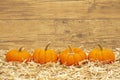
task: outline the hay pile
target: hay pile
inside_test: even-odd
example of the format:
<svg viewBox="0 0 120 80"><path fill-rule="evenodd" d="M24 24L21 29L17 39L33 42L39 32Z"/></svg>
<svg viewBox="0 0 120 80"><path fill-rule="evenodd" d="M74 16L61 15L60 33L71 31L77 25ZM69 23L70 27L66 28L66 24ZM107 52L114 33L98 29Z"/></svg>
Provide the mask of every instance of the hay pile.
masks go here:
<svg viewBox="0 0 120 80"><path fill-rule="evenodd" d="M93 63L88 61L86 64L77 66L76 67L72 66L66 67L68 66L60 65L59 62L55 63L49 63L42 65L32 62L27 63L9 62L9 63L5 61L5 56L6 50L0 50L0 80L120 80L120 48L118 48L114 50L116 57L116 61L114 63L110 64L105 64L105 65L98 63Z"/></svg>

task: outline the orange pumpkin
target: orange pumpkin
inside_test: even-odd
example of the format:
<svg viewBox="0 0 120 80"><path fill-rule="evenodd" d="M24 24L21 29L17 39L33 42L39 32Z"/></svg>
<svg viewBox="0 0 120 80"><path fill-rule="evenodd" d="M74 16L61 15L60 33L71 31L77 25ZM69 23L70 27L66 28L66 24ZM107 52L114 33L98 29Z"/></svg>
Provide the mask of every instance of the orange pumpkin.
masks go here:
<svg viewBox="0 0 120 80"><path fill-rule="evenodd" d="M86 55L83 51L84 50L82 50L78 48L73 48L70 46L68 46L68 49L66 49L60 53L59 58L61 64L64 64L68 66L73 65L78 65L79 62L85 60L87 56Z"/></svg>
<svg viewBox="0 0 120 80"><path fill-rule="evenodd" d="M54 50L48 49L48 46L51 44L48 44L45 48L44 50L40 49L35 49L35 50L33 54L33 61L37 63L44 64L48 62L57 62L57 54Z"/></svg>
<svg viewBox="0 0 120 80"><path fill-rule="evenodd" d="M96 48L90 51L90 53L88 55L88 60L96 62L97 61L105 63L110 63L114 61L115 60L115 56L112 50L104 48L103 48L99 45L98 44L99 48Z"/></svg>
<svg viewBox="0 0 120 80"><path fill-rule="evenodd" d="M30 53L29 54L26 50L22 50L22 46L19 50L13 49L7 52L6 55L6 61L9 61L7 62L12 61L16 61L21 62L26 61L24 62L30 61L31 56Z"/></svg>

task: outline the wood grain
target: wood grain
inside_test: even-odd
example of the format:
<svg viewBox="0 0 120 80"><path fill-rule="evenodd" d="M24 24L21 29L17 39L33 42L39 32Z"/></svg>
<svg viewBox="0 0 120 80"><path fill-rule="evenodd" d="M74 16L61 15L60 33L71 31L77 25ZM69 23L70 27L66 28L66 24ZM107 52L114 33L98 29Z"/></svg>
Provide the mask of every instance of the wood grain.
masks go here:
<svg viewBox="0 0 120 80"><path fill-rule="evenodd" d="M52 42L51 48L62 48L66 47L67 44L71 44L78 47L82 45L86 48L90 48L94 47L99 43L106 47L114 48L119 47L120 47L120 14L119 16L120 10L120 0L68 0L19 0L0 0L0 49L4 49L17 48L23 46L27 48L32 48L41 47L43 48L48 42Z"/></svg>
<svg viewBox="0 0 120 80"><path fill-rule="evenodd" d="M7 0L0 0L0 19L107 19L120 19L120 14L119 16L120 10L120 0L101 0L103 1L95 0L96 1L92 0L67 0L63 1L59 0L47 0L43 1L39 0Z"/></svg>
<svg viewBox="0 0 120 80"><path fill-rule="evenodd" d="M1 27L0 32L1 36L0 34L0 47L3 48L7 48L24 46L32 48L39 47L44 47L50 40L52 43L52 47L64 47L68 44L72 44L79 47L79 46L83 45L87 48L88 47L92 47L99 43L102 44L107 47L119 47L120 45L120 34L119 36L120 30L120 25L119 21L115 20L77 20L1 20L0 22L1 26L3 26L5 27Z"/></svg>

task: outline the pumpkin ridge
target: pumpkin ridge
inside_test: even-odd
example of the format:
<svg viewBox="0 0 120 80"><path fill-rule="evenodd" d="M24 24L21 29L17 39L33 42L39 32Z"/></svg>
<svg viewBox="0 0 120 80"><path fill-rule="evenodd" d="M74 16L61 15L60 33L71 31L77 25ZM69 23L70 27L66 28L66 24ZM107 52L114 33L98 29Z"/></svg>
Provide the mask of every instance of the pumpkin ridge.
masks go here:
<svg viewBox="0 0 120 80"><path fill-rule="evenodd" d="M39 50L39 52L38 52L39 54L37 54L38 55L37 58L38 58L38 56L40 56L41 50ZM37 59L38 61L37 62L40 62L40 59ZM35 59L36 59L36 58Z"/></svg>
<svg viewBox="0 0 120 80"><path fill-rule="evenodd" d="M114 52L112 50L104 48L104 50L100 45L99 48L92 49L88 55L88 60L95 62L98 61L102 63L109 63L114 62L115 58Z"/></svg>
<svg viewBox="0 0 120 80"><path fill-rule="evenodd" d="M30 61L31 54L25 50L23 51L21 47L19 50L13 49L9 51L6 53L6 61L18 61L18 62L22 62L24 61L27 62ZM19 50L21 50L19 51Z"/></svg>
<svg viewBox="0 0 120 80"><path fill-rule="evenodd" d="M78 48L74 48L73 46L73 48L70 46L68 45L67 49L66 49L60 53L60 57L59 57L61 64L65 64L66 66L77 65L79 64L79 62L85 59L86 59L86 54L83 52L80 51L82 50ZM71 53L72 53L72 54L71 55ZM80 53L81 53L81 54L80 55Z"/></svg>
<svg viewBox="0 0 120 80"><path fill-rule="evenodd" d="M37 49L41 51L39 53L36 49L33 54L35 56L33 57L34 59L32 60L36 60L37 63L44 64L48 62L56 62L57 61L57 57L59 57L55 55L57 55L56 51L49 49L48 48L50 44L50 43L46 45L45 48L46 49ZM36 52L36 53L35 54L35 52ZM38 54L39 54L39 55L38 56ZM37 59L35 59L35 58L36 58Z"/></svg>

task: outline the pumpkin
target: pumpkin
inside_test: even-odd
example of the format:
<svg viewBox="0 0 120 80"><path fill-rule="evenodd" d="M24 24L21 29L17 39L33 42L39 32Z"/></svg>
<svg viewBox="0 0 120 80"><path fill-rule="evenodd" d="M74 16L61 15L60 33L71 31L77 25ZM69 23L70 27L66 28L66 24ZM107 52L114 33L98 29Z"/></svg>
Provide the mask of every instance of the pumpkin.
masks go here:
<svg viewBox="0 0 120 80"><path fill-rule="evenodd" d="M115 60L115 56L112 50L104 48L100 45L98 43L99 48L96 48L90 51L90 53L88 55L88 60L96 62L97 61L104 63L110 63L114 61Z"/></svg>
<svg viewBox="0 0 120 80"><path fill-rule="evenodd" d="M13 49L7 52L6 55L6 61L9 61L7 62L12 61L16 61L21 62L25 61L26 62L30 61L31 56L30 53L25 50L23 50L22 46L19 50L15 49Z"/></svg>
<svg viewBox="0 0 120 80"><path fill-rule="evenodd" d="M37 63L44 64L48 62L57 62L57 58L58 56L56 52L56 51L49 49L48 50L48 45L49 47L50 43L48 44L47 45L44 50L42 49L35 49L33 55L33 61Z"/></svg>
<svg viewBox="0 0 120 80"><path fill-rule="evenodd" d="M85 60L87 56L85 56L87 55L83 52L84 51L79 48L73 48L69 45L68 44L68 49L63 50L59 55L59 59L61 64L64 64L68 66L74 65L78 65L80 61L81 61Z"/></svg>

